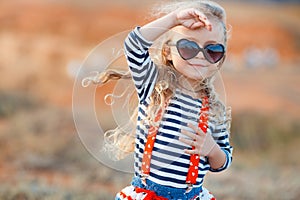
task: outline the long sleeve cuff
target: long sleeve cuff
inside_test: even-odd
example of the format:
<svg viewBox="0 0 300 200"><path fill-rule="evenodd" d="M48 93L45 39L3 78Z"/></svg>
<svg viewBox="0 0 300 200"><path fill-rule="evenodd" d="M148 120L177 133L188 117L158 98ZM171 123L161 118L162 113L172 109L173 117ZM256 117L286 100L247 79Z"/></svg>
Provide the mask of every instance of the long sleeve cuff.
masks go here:
<svg viewBox="0 0 300 200"><path fill-rule="evenodd" d="M214 172L220 172L226 169L230 166L232 161L232 157L230 153L228 153L230 152L226 150L222 148L222 149L226 156L226 160L223 166L217 169L209 168L209 171Z"/></svg>

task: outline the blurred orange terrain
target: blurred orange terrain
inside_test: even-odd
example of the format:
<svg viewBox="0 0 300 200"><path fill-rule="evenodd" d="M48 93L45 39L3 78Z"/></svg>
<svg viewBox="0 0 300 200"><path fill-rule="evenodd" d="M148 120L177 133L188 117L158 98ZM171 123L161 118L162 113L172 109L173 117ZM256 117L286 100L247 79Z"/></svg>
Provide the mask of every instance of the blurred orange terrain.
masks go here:
<svg viewBox="0 0 300 200"><path fill-rule="evenodd" d="M68 75L67 68L71 61L76 61L80 64L92 49L103 40L119 32L131 29L135 26L146 22L150 3L145 4L134 0L135 6L122 3L117 4L99 3L94 5L74 3L52 3L45 1L0 1L0 42L1 46L0 53L0 69L1 79L0 90L18 90L27 91L50 102L62 105L70 105L71 101L72 86L74 79ZM234 4L225 3L224 6L228 14L228 23L232 26L229 44L229 59L234 61L234 68L241 68L244 63L244 53L249 47L264 48L274 48L280 56L280 66L293 64L299 60L299 15L300 11L299 6L254 5Z"/></svg>

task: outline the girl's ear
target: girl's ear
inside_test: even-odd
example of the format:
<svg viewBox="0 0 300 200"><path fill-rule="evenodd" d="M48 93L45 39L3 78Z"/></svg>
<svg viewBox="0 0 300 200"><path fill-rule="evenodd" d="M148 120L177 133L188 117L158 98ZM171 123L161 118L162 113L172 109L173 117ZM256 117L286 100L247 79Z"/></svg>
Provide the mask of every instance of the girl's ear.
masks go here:
<svg viewBox="0 0 300 200"><path fill-rule="evenodd" d="M172 59L170 46L166 44L163 45L162 53L163 57L168 61L171 61Z"/></svg>

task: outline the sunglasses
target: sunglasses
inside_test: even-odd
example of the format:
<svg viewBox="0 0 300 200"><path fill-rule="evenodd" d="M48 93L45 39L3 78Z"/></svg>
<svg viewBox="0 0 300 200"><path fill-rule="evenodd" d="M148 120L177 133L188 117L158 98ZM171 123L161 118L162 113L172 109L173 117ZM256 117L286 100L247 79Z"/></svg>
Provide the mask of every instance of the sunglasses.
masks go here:
<svg viewBox="0 0 300 200"><path fill-rule="evenodd" d="M207 61L208 61L213 64L217 63L219 61L224 57L225 53L225 47L221 44L209 44L207 45L203 48L199 47L199 46L196 42L188 40L189 39L181 39L176 42L176 44L169 44L169 46L176 46L178 52L182 59L187 60L191 59L197 56L200 51L202 52Z"/></svg>

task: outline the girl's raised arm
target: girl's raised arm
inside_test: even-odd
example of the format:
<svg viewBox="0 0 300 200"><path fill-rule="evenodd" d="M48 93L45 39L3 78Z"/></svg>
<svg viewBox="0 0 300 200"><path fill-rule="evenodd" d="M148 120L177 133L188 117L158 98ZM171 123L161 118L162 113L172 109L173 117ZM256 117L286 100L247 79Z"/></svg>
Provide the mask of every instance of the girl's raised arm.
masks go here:
<svg viewBox="0 0 300 200"><path fill-rule="evenodd" d="M211 24L205 15L201 12L193 8L189 8L189 9L180 10L176 10L168 14L149 23L140 28L140 32L145 39L149 41L153 41L157 39L162 34L176 26L181 25L187 27L185 28L193 29L197 29L201 27L204 27L210 30L212 29Z"/></svg>

